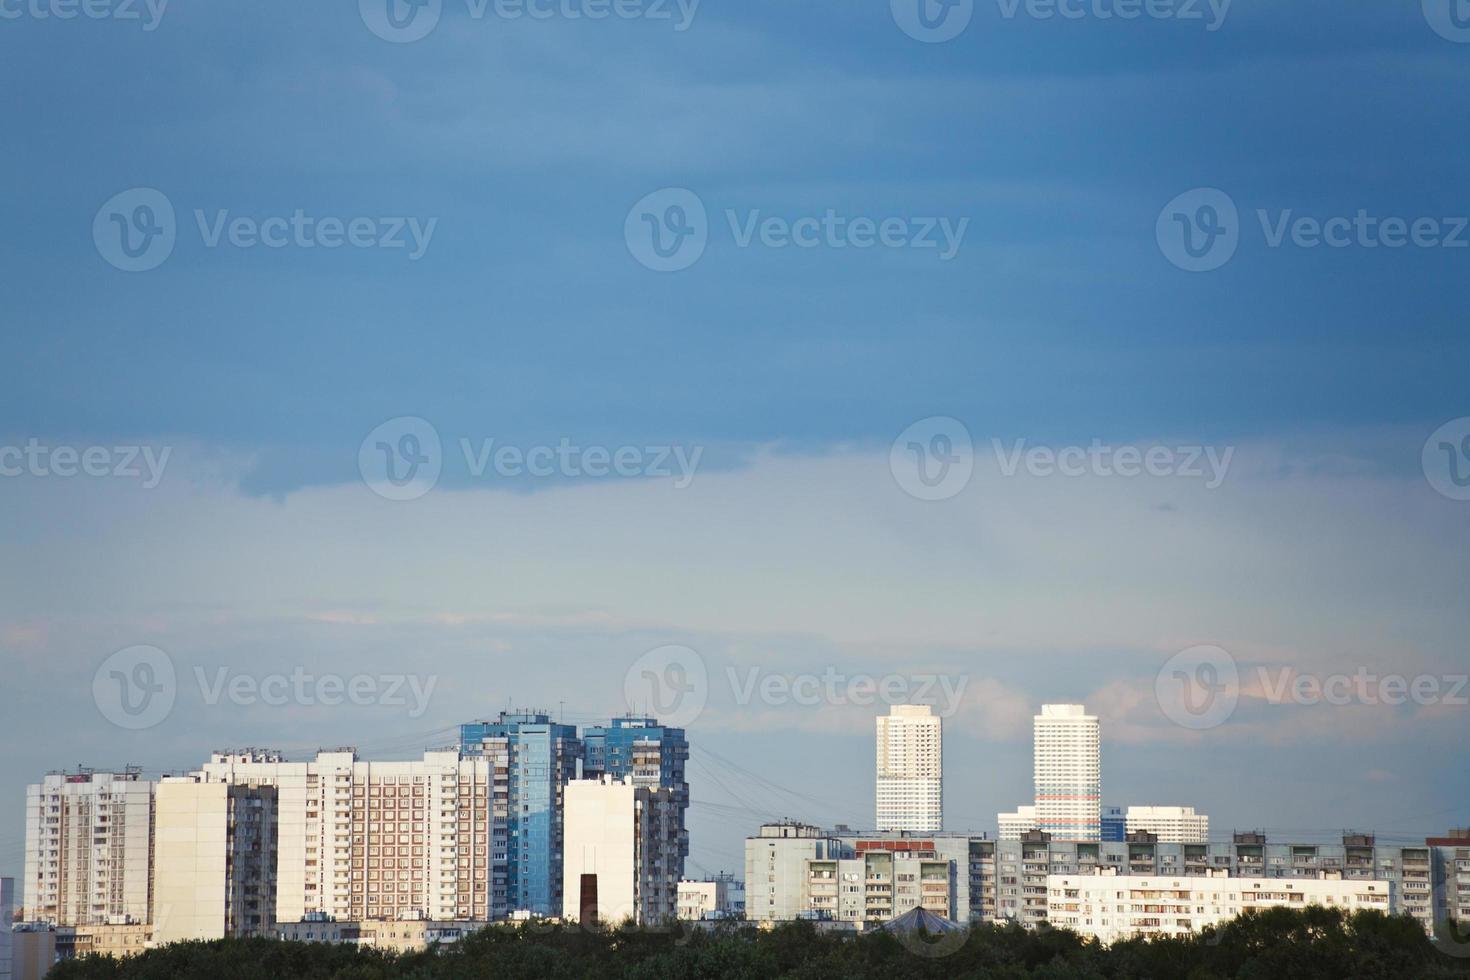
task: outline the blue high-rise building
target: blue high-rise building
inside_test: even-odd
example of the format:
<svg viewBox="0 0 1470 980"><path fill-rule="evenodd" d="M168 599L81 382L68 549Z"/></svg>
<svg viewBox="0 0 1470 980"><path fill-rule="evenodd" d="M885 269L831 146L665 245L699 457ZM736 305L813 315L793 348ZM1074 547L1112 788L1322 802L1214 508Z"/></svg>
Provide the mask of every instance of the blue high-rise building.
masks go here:
<svg viewBox="0 0 1470 980"><path fill-rule="evenodd" d="M564 832L564 793L567 782L575 778L583 750L574 726L552 722L548 714L533 712L502 712L498 719L461 725L461 752L489 757L492 771L490 799L491 817L490 852L492 919L505 919L514 911L527 911L544 917L562 914L562 863Z"/></svg>
<svg viewBox="0 0 1470 980"><path fill-rule="evenodd" d="M667 791L672 813L668 825L674 835L659 848L664 855L658 862L658 874L671 875L675 886L682 877L689 849L686 816L689 803L689 789L685 774L689 746L683 729L663 726L654 718L630 716L612 719L609 726L590 726L583 729L582 738L584 749L583 778L617 777L630 780L633 784Z"/></svg>
<svg viewBox="0 0 1470 980"><path fill-rule="evenodd" d="M1127 835L1124 809L1120 807L1104 806L1101 810L1101 840L1105 842L1125 842Z"/></svg>

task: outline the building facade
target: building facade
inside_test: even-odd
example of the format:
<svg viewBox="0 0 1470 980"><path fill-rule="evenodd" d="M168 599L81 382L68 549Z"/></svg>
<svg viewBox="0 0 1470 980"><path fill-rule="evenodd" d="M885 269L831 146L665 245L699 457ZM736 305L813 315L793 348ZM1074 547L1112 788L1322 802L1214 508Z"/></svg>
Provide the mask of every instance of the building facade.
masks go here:
<svg viewBox="0 0 1470 980"><path fill-rule="evenodd" d="M1122 842L1126 840L1127 832L1127 825L1126 814L1123 808L1114 806L1103 806L1101 810L1101 842Z"/></svg>
<svg viewBox="0 0 1470 980"><path fill-rule="evenodd" d="M1055 839L1094 842L1101 840L1100 731L1098 717L1087 714L1085 706L1072 704L1043 705L1040 714L1033 718L1035 803L1037 827Z"/></svg>
<svg viewBox="0 0 1470 980"><path fill-rule="evenodd" d="M271 935L276 916L276 876L279 838L277 792L274 786L208 780L201 776L163 778L155 789L153 938L159 943L243 936L263 937Z"/></svg>
<svg viewBox="0 0 1470 980"><path fill-rule="evenodd" d="M860 928L869 924L886 922L920 906L948 919L955 917L955 862L949 858L940 858L932 848L916 841L919 847L908 849L887 841L853 851L851 857L807 861L807 904L814 917L854 923Z"/></svg>
<svg viewBox="0 0 1470 980"><path fill-rule="evenodd" d="M744 883L732 875L723 873L704 880L682 880L678 883L676 915L680 920L695 921L743 918L745 911Z"/></svg>
<svg viewBox="0 0 1470 980"><path fill-rule="evenodd" d="M1430 847L1417 845L1378 845L1372 835L1345 834L1341 843L1269 843L1261 833L1236 833L1232 842L1189 844L1139 840L1120 843L1053 841L1035 831L1018 842L998 842L995 847L996 918L1033 926L1048 920L1049 876L1089 875L1094 873L1154 877L1209 877L1223 872L1228 877L1363 882L1380 881L1390 884L1390 912L1412 915L1431 936L1435 928Z"/></svg>
<svg viewBox="0 0 1470 980"><path fill-rule="evenodd" d="M552 722L548 714L537 712L502 712L497 720L461 725L460 751L487 759L493 773L492 882L491 918L502 920L518 910L545 917L559 914L563 904L561 856L564 848L564 796L566 784L576 778L583 751L575 727Z"/></svg>
<svg viewBox="0 0 1470 980"><path fill-rule="evenodd" d="M879 831L909 831L927 833L939 832L943 826L942 749L942 721L928 705L893 705L888 715L876 718L876 826Z"/></svg>
<svg viewBox="0 0 1470 980"><path fill-rule="evenodd" d="M326 917L317 917L306 921L280 924L274 934L283 941L345 943L399 953L419 951L434 945L449 945L487 926L484 921L437 921L421 919L340 921Z"/></svg>
<svg viewBox="0 0 1470 980"><path fill-rule="evenodd" d="M84 926L149 922L151 906L152 782L142 779L140 769L130 767L121 773L82 769L72 773L52 773L27 788L24 906L28 920L60 926Z"/></svg>
<svg viewBox="0 0 1470 980"><path fill-rule="evenodd" d="M998 829L998 839L1011 841L1020 840L1023 834L1038 829L1037 825L1036 806L1019 806L1015 812L1009 813L1001 813L997 815Z"/></svg>
<svg viewBox="0 0 1470 980"><path fill-rule="evenodd" d="M843 846L835 836L815 826L794 822L762 824L757 835L745 840L746 919L759 922L792 921L809 909L807 863L811 860L827 860L842 856Z"/></svg>
<svg viewBox="0 0 1470 980"><path fill-rule="evenodd" d="M1445 937L1459 943L1470 941L1470 828L1456 828L1445 836L1426 839L1426 846L1430 848L1433 867L1432 886L1435 920L1440 927L1448 931L1453 923L1456 930Z"/></svg>
<svg viewBox="0 0 1470 980"><path fill-rule="evenodd" d="M678 878L669 861L679 855L676 806L672 790L607 776L597 780L574 780L566 788L564 877L562 917L569 921L617 924L628 919L641 925L671 922L677 915Z"/></svg>
<svg viewBox="0 0 1470 980"><path fill-rule="evenodd" d="M1389 881L1373 880L1231 877L1222 872L1205 877L1124 875L1099 871L1084 875L1049 875L1047 880L1049 923L1107 943L1129 938L1185 937L1209 926L1218 925L1248 911L1277 907L1304 908L1311 904L1353 911L1372 910L1389 913L1391 904Z"/></svg>
<svg viewBox="0 0 1470 980"><path fill-rule="evenodd" d="M1141 831L1154 835L1158 842L1198 844L1209 842L1209 819L1207 815L1197 813L1193 807L1171 806L1129 806L1125 818L1126 834L1133 834Z"/></svg>
<svg viewBox="0 0 1470 980"><path fill-rule="evenodd" d="M218 753L195 776L205 780L276 788L277 802L276 921L294 922L325 914L338 920L420 918L441 921L489 919L491 907L490 806L490 763L486 757L464 757L456 750L429 751L420 761L372 762L360 760L352 749L319 752L314 762L283 762L278 753Z"/></svg>
<svg viewBox="0 0 1470 980"><path fill-rule="evenodd" d="M609 777L628 779L635 785L668 790L674 807L678 840L677 855L671 855L668 861L676 870L677 878L682 878L689 847L686 822L689 803L689 788L686 778L686 766L689 755L689 745L683 729L661 726L655 718L641 717L614 718L608 726L589 726L582 731L583 755L582 778L594 780Z"/></svg>

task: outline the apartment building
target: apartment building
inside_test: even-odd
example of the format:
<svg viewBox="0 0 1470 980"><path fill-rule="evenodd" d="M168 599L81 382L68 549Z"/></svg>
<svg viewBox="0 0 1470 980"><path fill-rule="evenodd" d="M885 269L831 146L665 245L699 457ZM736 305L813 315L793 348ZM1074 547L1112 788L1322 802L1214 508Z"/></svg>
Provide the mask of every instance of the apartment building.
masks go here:
<svg viewBox="0 0 1470 980"><path fill-rule="evenodd" d="M1209 840L1209 819L1207 815L1197 813L1193 807L1175 806L1129 806L1125 816L1126 835L1142 831L1154 835L1159 842L1203 844Z"/></svg>
<svg viewBox="0 0 1470 980"><path fill-rule="evenodd" d="M746 839L746 918L755 921L782 921L798 918L864 924L876 917L892 918L919 906L956 921L970 922L994 917L994 840L957 833L858 833L841 826L831 832L797 822L762 825L759 834Z"/></svg>
<svg viewBox="0 0 1470 980"><path fill-rule="evenodd" d="M305 921L279 924L275 934L283 941L345 943L399 953L419 951L435 945L450 945L487 926L484 921L435 921L423 919L338 921L329 917L318 916Z"/></svg>
<svg viewBox="0 0 1470 980"><path fill-rule="evenodd" d="M277 787L210 780L202 776L162 778L155 789L153 936L158 943L243 936L269 937L276 918L278 830Z"/></svg>
<svg viewBox="0 0 1470 980"><path fill-rule="evenodd" d="M1428 838L1425 845L1430 848L1433 864L1432 887L1435 921L1442 927L1452 921L1457 924L1460 936L1470 937L1470 828L1455 828L1443 837Z"/></svg>
<svg viewBox="0 0 1470 980"><path fill-rule="evenodd" d="M1001 813L997 815L998 829L998 839L1012 841L1020 840L1024 833L1038 829L1037 816L1037 808L1033 806L1019 806L1016 811L1009 813Z"/></svg>
<svg viewBox="0 0 1470 980"><path fill-rule="evenodd" d="M923 908L947 919L953 918L955 909L955 862L948 858L940 859L932 849L872 848L857 850L852 857L807 861L807 894L809 910L817 917L858 924L859 928L868 923L883 923L916 908Z"/></svg>
<svg viewBox="0 0 1470 980"><path fill-rule="evenodd" d="M1127 832L1127 820L1124 808L1115 806L1103 806L1101 810L1101 841L1108 842L1122 842L1126 840Z"/></svg>
<svg viewBox="0 0 1470 980"><path fill-rule="evenodd" d="M596 780L575 780L566 786L564 877L562 917L569 921L616 923L631 920L639 924L654 924L672 921L677 915L678 876L671 861L679 857L679 811L672 791L656 786L636 785L630 780L605 776Z"/></svg>
<svg viewBox="0 0 1470 980"><path fill-rule="evenodd" d="M491 911L491 800L490 759L464 756L454 749L425 752L422 760L389 762L361 761L351 748L321 752L311 762L284 762L276 752L219 753L194 776L209 781L275 787L277 802L276 921L293 922L324 914L338 920L420 918L439 921L489 919Z"/></svg>
<svg viewBox="0 0 1470 980"><path fill-rule="evenodd" d="M545 712L502 712L497 720L461 725L460 749L464 754L485 758L492 770L491 917L500 921L518 910L547 917L560 914L562 907L565 784L576 778L584 749L574 726L555 723Z"/></svg>
<svg viewBox="0 0 1470 980"><path fill-rule="evenodd" d="M763 922L792 921L808 911L810 904L807 889L807 861L833 859L843 855L843 845L834 835L816 826L794 822L762 824L756 836L747 837L745 845L746 916L748 920Z"/></svg>
<svg viewBox="0 0 1470 980"><path fill-rule="evenodd" d="M1102 873L1156 877L1206 877L1222 872L1229 877L1367 882L1387 882L1390 886L1390 912L1410 914L1432 935L1435 921L1431 890L1430 846L1378 845L1372 835L1345 833L1340 844L1268 843L1263 833L1235 833L1233 841L1199 844L1160 842L1143 833L1124 843L1054 841L1034 831L1017 842L997 842L995 850L996 918L1034 926L1048 920L1049 877Z"/></svg>
<svg viewBox="0 0 1470 980"><path fill-rule="evenodd" d="M876 718L876 826L879 831L908 831L928 833L940 831L943 825L942 748L942 721L928 705L893 705L888 715Z"/></svg>
<svg viewBox="0 0 1470 980"><path fill-rule="evenodd" d="M1231 877L1222 870L1207 876L1157 876L1118 874L1110 868L1088 874L1047 876L1048 922L1107 943L1132 937L1152 938L1185 936L1224 922L1248 911L1277 907L1303 908L1313 904L1350 911L1373 910L1388 913L1391 909L1391 883L1382 880Z"/></svg>
<svg viewBox="0 0 1470 980"><path fill-rule="evenodd" d="M674 809L677 838L677 853L666 856L664 863L675 869L676 879L682 879L690 845L686 824L690 790L685 776L689 746L684 730L660 725L654 717L630 717L614 718L608 726L586 726L582 731L583 757L582 778L595 780L607 777L627 779L634 785L667 790Z"/></svg>
<svg viewBox="0 0 1470 980"><path fill-rule="evenodd" d="M1048 704L1033 718L1033 758L1036 818L1037 828L1059 840L1099 841L1101 837L1100 726L1097 716L1087 714L1085 706L1073 704Z"/></svg>
<svg viewBox="0 0 1470 980"><path fill-rule="evenodd" d="M27 788L23 905L29 921L62 926L84 926L149 922L150 910L153 783L143 779L139 768L130 767L120 773L84 769L73 772L54 772Z"/></svg>
<svg viewBox="0 0 1470 980"><path fill-rule="evenodd" d="M744 916L745 909L744 883L732 875L721 873L704 880L680 880L677 890L677 916L680 920L695 921L739 918Z"/></svg>

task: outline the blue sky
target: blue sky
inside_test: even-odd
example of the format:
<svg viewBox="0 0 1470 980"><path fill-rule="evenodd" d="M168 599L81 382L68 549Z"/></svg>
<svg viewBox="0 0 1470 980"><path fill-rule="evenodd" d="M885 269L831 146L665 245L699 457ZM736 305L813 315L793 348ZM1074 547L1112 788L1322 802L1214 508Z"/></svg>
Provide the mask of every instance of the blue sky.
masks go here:
<svg viewBox="0 0 1470 980"><path fill-rule="evenodd" d="M428 732L515 702L618 711L626 665L661 642L694 647L712 666L767 664L771 670L936 671L992 682L950 727L950 814L980 829L1027 794L1027 717L1042 700L1083 699L1114 712L1106 778L1111 802L1196 802L1222 821L1300 828L1359 821L1416 833L1470 820L1470 798L1425 746L1463 744L1466 711L1287 710L1243 715L1204 738L1161 727L1141 692L1175 649L1218 642L1244 663L1445 673L1464 669L1470 505L1433 494L1419 465L1424 439L1444 421L1469 415L1464 279L1470 248L1271 248L1255 213L1444 219L1470 214L1466 175L1469 46L1436 34L1418 1L1237 0L1214 32L1198 21L1007 18L995 0L979 0L968 30L948 43L922 44L899 30L887 2L704 0L686 31L665 20L475 19L455 0L423 41L393 45L371 34L353 3L175 3L152 31L123 20L0 19L0 77L8 90L0 164L0 444L173 446L168 480L146 493L126 480L0 479L0 656L12 664L0 711L41 736L0 747L0 866L17 869L21 786L45 770L79 762L188 766L217 742L306 746ZM142 642L166 649L181 665L416 664L448 678L426 720L383 711L214 709L190 702L154 730L120 733L97 714L85 682L110 652ZM986 459L991 441L1239 446L1234 479L1214 493L1174 481L998 479L989 463L964 495L933 504L902 496L885 465L891 440L916 419L961 418ZM757 711L712 700L690 737L859 823L871 812L871 710ZM651 481L477 480L454 449L460 437L516 444L705 446L704 471L687 493ZM833 210L847 216L969 219L961 248L948 262L928 250L738 247L724 212L795 218ZM422 259L400 250L206 247L193 212L263 219L300 210L314 216L438 219ZM372 428L399 415L429 419L447 446L442 484L424 499L390 505L363 488L357 447ZM694 190L711 216L708 249L690 269L658 274L638 263L623 235L634 202L669 186ZM1239 251L1218 271L1189 274L1168 261L1154 230L1164 204L1195 187L1225 190L1241 213ZM175 251L150 272L119 272L93 245L93 217L112 196L137 186L161 190L179 215ZM695 858L730 868L758 810L800 804L696 782L694 796L747 811L696 814ZM1185 751L1226 779L1181 779Z"/></svg>

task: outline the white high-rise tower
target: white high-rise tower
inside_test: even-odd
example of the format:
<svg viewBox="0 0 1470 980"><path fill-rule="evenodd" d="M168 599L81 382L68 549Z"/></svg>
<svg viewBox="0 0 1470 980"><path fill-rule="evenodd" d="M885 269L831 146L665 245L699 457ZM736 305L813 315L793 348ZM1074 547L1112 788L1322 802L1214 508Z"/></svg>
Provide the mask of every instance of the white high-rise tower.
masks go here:
<svg viewBox="0 0 1470 980"><path fill-rule="evenodd" d="M1101 836L1100 775L1100 732L1098 718L1087 714L1084 705L1057 704L1042 706L1041 714L1034 717L1034 769L1036 826L1058 840L1099 841Z"/></svg>
<svg viewBox="0 0 1470 980"><path fill-rule="evenodd" d="M927 705L893 705L888 715L876 718L876 811L878 831L936 832L942 829L943 819L941 719Z"/></svg>

